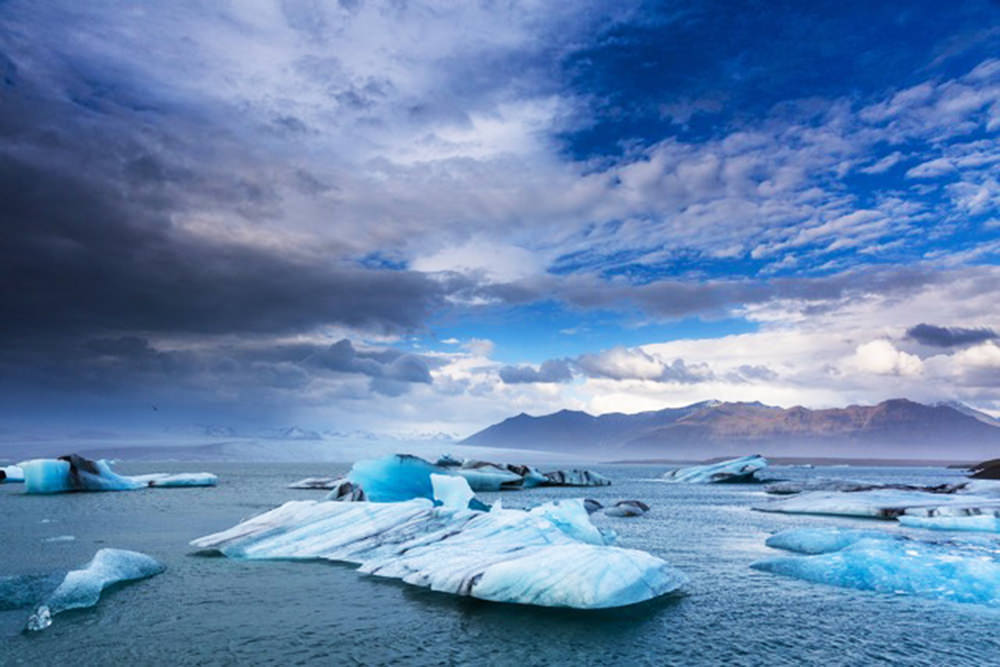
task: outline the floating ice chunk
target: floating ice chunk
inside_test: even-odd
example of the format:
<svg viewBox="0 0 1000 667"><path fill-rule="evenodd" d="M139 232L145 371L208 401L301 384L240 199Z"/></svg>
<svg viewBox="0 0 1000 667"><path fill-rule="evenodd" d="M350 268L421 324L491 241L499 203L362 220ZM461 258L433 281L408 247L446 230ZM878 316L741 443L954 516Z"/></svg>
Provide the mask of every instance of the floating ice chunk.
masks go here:
<svg viewBox="0 0 1000 667"><path fill-rule="evenodd" d="M933 493L952 493L965 485L943 484L936 486L924 486L901 484L883 484L846 480L817 478L808 480L790 481L785 481L768 484L764 489L766 493L777 495L788 495L811 491L857 492L861 491L886 490L923 491Z"/></svg>
<svg viewBox="0 0 1000 667"><path fill-rule="evenodd" d="M48 543L53 543L68 542L75 541L76 537L72 535L60 535L42 539L42 541Z"/></svg>
<svg viewBox="0 0 1000 667"><path fill-rule="evenodd" d="M976 545L952 543L932 543L888 535L862 537L858 535L861 531L844 531L856 534L844 537L845 546L834 550L836 538L831 538L830 551L814 555L775 558L755 563L751 566L759 570L837 586L897 594L909 594L926 598L1000 606L1000 565L995 554ZM814 547L814 536L785 535L784 540Z"/></svg>
<svg viewBox="0 0 1000 667"><path fill-rule="evenodd" d="M306 489L331 490L336 488L345 481L343 478L327 477L308 477L289 484L286 488L295 489Z"/></svg>
<svg viewBox="0 0 1000 667"><path fill-rule="evenodd" d="M114 549L100 549L92 560L81 569L68 572L51 593L46 596L53 578L49 576L33 579L34 589L25 591L22 601L30 596L38 595L45 598L28 619L27 628L34 631L41 630L51 625L53 616L67 610L94 606L98 601L103 590L112 584L151 577L164 571L165 567L153 558L138 552ZM23 585L28 578L16 578Z"/></svg>
<svg viewBox="0 0 1000 667"><path fill-rule="evenodd" d="M767 546L799 553L812 555L837 551L862 539L896 539L893 535L880 531L857 530L845 529L807 528L786 530L771 536L765 542Z"/></svg>
<svg viewBox="0 0 1000 667"><path fill-rule="evenodd" d="M672 482L699 483L751 483L760 481L754 477L755 473L767 467L769 461L758 455L753 455L711 464L687 467L674 470L663 475L664 480Z"/></svg>
<svg viewBox="0 0 1000 667"><path fill-rule="evenodd" d="M33 494L45 494L75 491L119 491L140 488L143 484L113 472L107 462L103 460L94 461L75 455L71 455L53 459L35 459L19 464L24 472L26 492Z"/></svg>
<svg viewBox="0 0 1000 667"><path fill-rule="evenodd" d="M604 534L595 526L591 522L583 500L577 498L552 501L529 509L530 514L544 517L564 533L582 542L599 545L608 544L613 541L613 537Z"/></svg>
<svg viewBox="0 0 1000 667"><path fill-rule="evenodd" d="M401 454L355 462L346 478L351 482L363 488L369 500L375 502L398 502L418 498L433 499L433 489L430 478L431 473L444 474L451 473L416 456Z"/></svg>
<svg viewBox="0 0 1000 667"><path fill-rule="evenodd" d="M575 530L580 527L572 517L578 511L586 516L582 503L529 512L499 508L489 512L438 506L423 497L403 502L383 503L364 502L346 503L292 501L225 531L194 540L191 545L219 552L231 558L260 559L325 559L359 564L361 572L400 579L404 582L445 592L488 600L556 607L592 609L631 605L675 591L687 581L684 575L660 559L643 552L580 542L543 515L554 512Z"/></svg>
<svg viewBox="0 0 1000 667"><path fill-rule="evenodd" d="M433 490L434 499L446 507L454 509L468 509L470 502L474 499L475 495L465 478L432 473L430 476Z"/></svg>
<svg viewBox="0 0 1000 667"><path fill-rule="evenodd" d="M605 515L617 517L629 517L642 516L649 510L649 506L644 502L636 500L622 500L609 507L604 510Z"/></svg>
<svg viewBox="0 0 1000 667"><path fill-rule="evenodd" d="M935 530L985 532L1000 532L1000 517L992 514L983 514L979 515L959 516L941 516L931 517L902 515L897 519L901 524L910 527L921 528Z"/></svg>
<svg viewBox="0 0 1000 667"><path fill-rule="evenodd" d="M351 502L367 500L365 491L359 486L351 482L345 478L340 478L337 482L326 496L326 500Z"/></svg>
<svg viewBox="0 0 1000 667"><path fill-rule="evenodd" d="M583 500L585 508L588 514L592 514L597 511L601 510L603 506L598 500L587 498Z"/></svg>
<svg viewBox="0 0 1000 667"><path fill-rule="evenodd" d="M0 483L13 483L24 482L24 474L22 469L16 465L13 465L4 467L0 466Z"/></svg>
<svg viewBox="0 0 1000 667"><path fill-rule="evenodd" d="M543 484L547 486L567 486L576 487L605 486L611 484L611 480L600 474L589 470L574 469L570 470L560 470L544 473L544 475L548 481Z"/></svg>
<svg viewBox="0 0 1000 667"><path fill-rule="evenodd" d="M141 485L153 487L192 487L213 486L217 485L218 480L217 476L211 473L203 472L201 473L179 473L175 474L165 473L155 473L128 477L133 481Z"/></svg>
<svg viewBox="0 0 1000 667"><path fill-rule="evenodd" d="M442 471L446 474L453 474L464 477L474 491L499 491L503 489L520 489L524 481L522 476L496 464L479 461L466 461L461 467L449 467Z"/></svg>
<svg viewBox="0 0 1000 667"><path fill-rule="evenodd" d="M968 495L955 495L914 491L880 489L869 491L847 492L807 492L758 505L753 509L772 512L831 515L893 519L903 514L924 515L961 515L982 513L985 509L1000 509L1000 498L993 498Z"/></svg>

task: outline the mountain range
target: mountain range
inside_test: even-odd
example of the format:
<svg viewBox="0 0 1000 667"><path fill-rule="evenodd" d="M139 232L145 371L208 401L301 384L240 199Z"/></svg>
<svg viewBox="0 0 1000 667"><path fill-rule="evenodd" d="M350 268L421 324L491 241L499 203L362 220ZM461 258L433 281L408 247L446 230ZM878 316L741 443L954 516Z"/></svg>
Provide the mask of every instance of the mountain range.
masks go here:
<svg viewBox="0 0 1000 667"><path fill-rule="evenodd" d="M633 414L615 413L594 416L585 412L566 410L542 416L516 415L465 438L463 444L493 447L548 450L598 457L605 460L644 459L702 460L709 457L758 453L774 456L805 457L917 459L938 460L980 459L1000 456L1000 421L961 403L922 404L905 399L891 399L876 405L814 410L802 407L781 408L760 403L705 401L682 407Z"/></svg>

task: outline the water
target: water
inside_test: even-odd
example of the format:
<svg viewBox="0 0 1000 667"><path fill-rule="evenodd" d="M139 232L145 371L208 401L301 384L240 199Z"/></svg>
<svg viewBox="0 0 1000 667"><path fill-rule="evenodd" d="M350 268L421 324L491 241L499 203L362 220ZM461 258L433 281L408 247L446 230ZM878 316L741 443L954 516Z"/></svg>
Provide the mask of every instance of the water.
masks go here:
<svg viewBox="0 0 1000 667"><path fill-rule="evenodd" d="M430 592L396 582L359 575L352 566L316 562L246 562L191 556L190 539L225 528L290 499L321 498L323 492L285 489L285 485L302 477L344 473L347 466L324 464L142 464L118 465L121 472L208 470L221 476L218 488L155 489L132 492L25 496L21 485L0 485L0 514L3 518L0 574L24 574L71 568L86 562L99 547L116 547L146 552L168 565L166 574L106 592L97 608L60 614L48 630L28 636L20 632L30 610L0 611L0 664L263 664L538 665L570 663L612 665L979 665L1000 664L1000 610L824 586L751 570L750 563L776 553L763 545L768 534L790 527L827 526L877 528L927 536L886 522L759 513L748 508L765 497L759 487L678 485L653 482L666 466L595 466L615 482L611 487L588 489L540 489L503 493L504 506L526 506L554 498L586 495L604 501L636 498L653 506L645 517L616 519L595 515L595 523L618 530L621 545L648 550L683 570L692 578L683 595L624 610L577 612L495 604ZM959 471L925 468L775 468L771 474L787 478L816 476L932 484L958 479ZM60 535L76 535L75 541L44 542Z"/></svg>

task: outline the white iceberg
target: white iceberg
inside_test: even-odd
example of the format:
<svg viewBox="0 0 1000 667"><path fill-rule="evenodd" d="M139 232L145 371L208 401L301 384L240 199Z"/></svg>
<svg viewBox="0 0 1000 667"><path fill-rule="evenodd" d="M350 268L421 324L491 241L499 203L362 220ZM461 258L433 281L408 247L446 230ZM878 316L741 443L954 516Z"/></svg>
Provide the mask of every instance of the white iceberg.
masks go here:
<svg viewBox="0 0 1000 667"><path fill-rule="evenodd" d="M1000 516L993 514L978 514L963 516L936 516L935 517L903 515L897 518L903 526L934 530L957 531L987 532L996 533L1000 532Z"/></svg>
<svg viewBox="0 0 1000 667"><path fill-rule="evenodd" d="M445 507L453 509L467 509L475 496L467 481L463 478L437 474L430 474L434 500L438 502Z"/></svg>
<svg viewBox="0 0 1000 667"><path fill-rule="evenodd" d="M74 454L52 459L34 459L19 464L24 474L25 492L31 494L47 494L80 491L123 491L147 487L214 486L217 482L217 477L210 473L181 473L177 474L161 473L133 476L120 475L114 472L106 460L93 461Z"/></svg>
<svg viewBox="0 0 1000 667"><path fill-rule="evenodd" d="M887 534L872 535L867 531L839 531L831 528L827 537L821 538L814 529L808 529L808 534L796 535L802 531L793 530L773 537L768 543L815 555L773 558L755 563L751 566L759 570L824 584L894 594L908 594L926 598L1000 606L1000 565L995 551L976 544L925 542Z"/></svg>
<svg viewBox="0 0 1000 667"><path fill-rule="evenodd" d="M767 467L769 462L763 457L758 455L752 455L711 464L701 465L681 468L665 473L663 479L670 482L695 483L751 483L759 481L755 477L755 473Z"/></svg>
<svg viewBox="0 0 1000 667"><path fill-rule="evenodd" d="M153 558L138 552L115 549L100 549L92 560L80 569L66 573L60 572L44 575L35 575L0 577L0 609L12 609L37 605L28 620L26 629L34 631L41 630L51 625L53 616L67 610L94 606L98 601L104 588L118 583L151 577L164 571L165 567Z"/></svg>
<svg viewBox="0 0 1000 667"><path fill-rule="evenodd" d="M605 515L616 517L630 517L641 516L648 512L650 508L647 504L637 500L622 500L604 509Z"/></svg>
<svg viewBox="0 0 1000 667"><path fill-rule="evenodd" d="M0 466L0 483L13 483L24 482L24 474L22 469L18 465L5 466L7 467Z"/></svg>
<svg viewBox="0 0 1000 667"><path fill-rule="evenodd" d="M434 590L492 601L586 609L618 607L646 601L677 590L688 579L664 561L645 552L603 545L600 532L582 529L586 514L583 504L555 504L529 512L496 508L488 512L435 505L427 498L416 498L399 503L293 501L222 532L197 539L191 545L241 559L323 559L359 564L361 572L395 579ZM586 543L576 539L587 532L596 543Z"/></svg>
<svg viewBox="0 0 1000 667"><path fill-rule="evenodd" d="M945 515L958 516L980 514L987 510L1000 509L1000 498L962 494L947 494L887 489L878 489L870 491L844 492L806 492L755 506L755 510L772 512L847 516L886 519L894 519L904 514L919 516L932 516Z"/></svg>

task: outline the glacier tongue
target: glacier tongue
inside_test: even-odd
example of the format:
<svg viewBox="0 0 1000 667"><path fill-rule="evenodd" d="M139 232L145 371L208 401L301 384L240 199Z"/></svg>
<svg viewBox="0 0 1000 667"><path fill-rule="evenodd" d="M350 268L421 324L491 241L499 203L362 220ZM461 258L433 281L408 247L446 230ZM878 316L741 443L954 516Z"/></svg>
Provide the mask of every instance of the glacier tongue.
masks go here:
<svg viewBox="0 0 1000 667"><path fill-rule="evenodd" d="M359 564L361 572L398 579L434 590L494 601L587 609L618 607L641 602L675 591L687 581L685 576L662 560L644 552L603 545L604 538L595 527L582 525L587 515L582 503L558 502L531 511L496 509L488 512L437 505L423 497L395 503L292 501L222 532L193 540L192 545L237 559L325 559Z"/></svg>
<svg viewBox="0 0 1000 667"><path fill-rule="evenodd" d="M943 542L939 543L911 539L886 533L873 535L871 531L806 529L785 531L768 539L768 545L816 555L780 557L754 563L752 567L759 570L837 586L895 594L908 594L926 598L1000 606L1000 555L996 548L974 543Z"/></svg>

